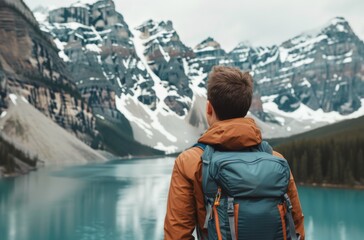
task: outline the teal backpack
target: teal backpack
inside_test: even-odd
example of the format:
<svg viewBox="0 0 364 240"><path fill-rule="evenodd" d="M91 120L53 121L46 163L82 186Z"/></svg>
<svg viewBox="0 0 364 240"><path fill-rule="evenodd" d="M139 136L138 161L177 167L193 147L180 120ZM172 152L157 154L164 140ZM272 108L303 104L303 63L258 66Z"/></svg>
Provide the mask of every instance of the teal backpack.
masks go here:
<svg viewBox="0 0 364 240"><path fill-rule="evenodd" d="M286 160L272 155L272 149L267 142L264 142L254 147L240 151L218 151L211 146L199 143L194 145L204 150L202 157L203 164L202 171L202 187L204 192L206 211L207 213L204 228L208 228L208 234L207 239L214 240L298 240L296 233L291 211L292 206L287 194L290 177L290 169Z"/></svg>

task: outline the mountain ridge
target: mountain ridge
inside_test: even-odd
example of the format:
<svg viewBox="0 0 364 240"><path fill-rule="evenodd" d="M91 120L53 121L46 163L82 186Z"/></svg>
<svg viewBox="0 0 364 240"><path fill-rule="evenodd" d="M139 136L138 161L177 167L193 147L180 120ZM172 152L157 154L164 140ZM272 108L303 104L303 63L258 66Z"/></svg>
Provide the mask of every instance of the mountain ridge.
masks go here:
<svg viewBox="0 0 364 240"><path fill-rule="evenodd" d="M41 30L32 13L22 1L18 0L14 1L0 0L0 112L2 127L1 136L8 142L27 154L40 156L38 160L50 165L56 157L61 162L69 161L83 163L93 159L101 161L106 159L91 148L108 150L122 156L133 154L138 155L161 154L162 152L135 142L130 125L118 111L109 113L122 125L123 134L115 130L113 144L104 139L110 130L108 126L99 126L97 118L102 116L91 110L90 105L97 101L96 91L91 92L91 98L87 101L81 96L73 77L67 69L65 62L60 59L57 46L51 37ZM32 126L44 121L44 126L39 126L39 131L49 124L49 136L53 135L52 139L39 142L34 134L30 136L16 136L18 129L29 132L36 131ZM8 166L17 166L21 168L26 158L22 159L12 157L7 159L14 162ZM33 118L20 118L22 108L24 114L28 112L33 114ZM63 148L64 153L58 149L63 144L69 146L69 152ZM119 144L137 146L137 148L120 148ZM106 91L101 93L107 98L112 98L112 93ZM15 96L24 101L19 101L17 105L13 103ZM48 134L39 132L39 139ZM35 109L30 110L34 106L40 114L35 114ZM59 137L54 136L54 133L60 133ZM16 115L9 119L12 112ZM61 159L64 154L68 159ZM46 155L47 152L54 153Z"/></svg>
<svg viewBox="0 0 364 240"><path fill-rule="evenodd" d="M192 145L208 126L204 116L206 96L206 82L208 74L214 65L227 65L250 71L254 76L255 86L253 103L249 115L255 119L265 136L288 136L336 121L364 114L363 102L364 94L364 62L363 58L364 44L350 29L349 23L339 17L311 38L299 35L277 45L266 47L255 47L245 42L239 43L232 51L227 52L211 37L205 39L199 47L191 48L183 43L171 21L160 21L148 20L134 29L129 27L122 14L115 10L115 2L111 0L101 0L86 4L82 2L61 8L53 9L48 12L49 16L40 21L43 41L54 40L52 44L46 46L33 41L28 49L33 49L29 59L34 69L41 73L39 78L31 77L26 80L31 83L27 88L41 83L42 88L33 90L28 95L26 90L21 91L32 104L66 128L69 123L64 114L74 107L86 118L81 125L89 126L88 131L77 134L83 141L97 148L110 138L111 133L118 133L117 143L109 142L104 147L118 154L129 154L125 152L119 152L119 146L128 143L134 146L141 144L167 153L178 152ZM53 65L54 57L46 57L54 46L59 49L58 57L62 57L65 62L59 62L60 74L66 74L67 81L59 87L57 82L48 81L50 75L58 77L57 64ZM16 90L20 88L10 77L11 71L7 70L5 80L6 88ZM0 109L8 104L0 97ZM44 16L44 9L40 9L41 13L34 13L38 17ZM1 65L17 66L2 60ZM145 148L146 152L153 153L152 149ZM0 54L4 53L8 51L3 48ZM72 94L66 96L61 91ZM50 93L46 88L54 89ZM74 128L72 124L67 128ZM15 60L20 58L13 56ZM26 65L28 60L24 58Z"/></svg>
<svg viewBox="0 0 364 240"><path fill-rule="evenodd" d="M191 106L199 106L202 111L206 95L206 81L208 73L214 65L225 65L237 67L243 70L248 70L254 75L255 85L254 100L249 114L258 121L263 131L268 137L274 135L287 136L327 124L333 111L344 115L334 119L343 119L360 114L364 114L361 100L364 96L363 84L361 79L364 74L358 66L363 65L364 61L361 53L364 45L355 35L345 19L338 17L333 19L327 24L309 38L304 33L276 45L265 47L254 47L246 42L240 43L231 52L225 52L219 43L209 36L194 48L187 47L181 40L171 21L160 21L148 20L131 30L122 16L120 17L128 35L121 36L122 41L130 42L129 46L138 61L137 67L147 72L142 79L137 79L133 74L126 76L125 81L111 87L116 95L116 108L125 115L131 124L136 140L153 147L157 147L150 138L157 139L159 148L179 151L189 146L184 142L175 142L176 130L168 124L163 124L165 118L171 118L177 124L192 112L197 112ZM54 19L45 24L56 39L63 39L63 33L58 33L56 19L63 24L70 25L74 21L81 21L76 15L82 11L72 6L66 11L75 11L70 23L65 23L66 19L55 10L51 11L49 19ZM98 18L101 23L95 22L88 24L96 31L113 33L112 24L107 25L105 20L114 16L105 14ZM95 1L81 8L96 9L102 14L104 6L110 6L109 13L116 11L114 1ZM197 138L207 127L204 117L200 115L193 136L182 136L190 142ZM297 119L293 115L303 111L313 114L323 108L322 119L309 118ZM101 55L101 62L94 65L101 64L107 59L107 44L104 40L94 47ZM143 90L153 89L150 93L152 97L146 103L141 101L140 94ZM139 90L132 90L132 85L128 85L127 79L134 77L133 83L140 86L146 84ZM72 46L70 40L62 41L63 51ZM83 60L74 58L67 53L74 65ZM181 128L190 128L189 121L183 121ZM87 51L88 42L79 42ZM69 27L68 34L79 30ZM123 44L116 39L115 47ZM334 60L330 52L337 52ZM155 126L148 126L152 118ZM350 42L346 43L345 37L351 37ZM141 110L152 102L149 109ZM129 55L122 54L119 58L125 58ZM344 49L352 49L351 55ZM113 72L115 78L121 73ZM145 79L149 79L149 83L145 84ZM130 71L130 67L122 71ZM323 63L326 67L321 69Z"/></svg>

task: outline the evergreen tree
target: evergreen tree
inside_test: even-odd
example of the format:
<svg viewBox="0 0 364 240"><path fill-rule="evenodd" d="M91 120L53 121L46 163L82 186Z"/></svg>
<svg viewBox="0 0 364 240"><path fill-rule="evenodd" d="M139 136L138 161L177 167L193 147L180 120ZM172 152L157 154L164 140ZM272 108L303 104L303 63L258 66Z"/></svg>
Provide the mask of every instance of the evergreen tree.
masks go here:
<svg viewBox="0 0 364 240"><path fill-rule="evenodd" d="M317 183L321 183L323 181L322 174L322 166L321 162L322 160L322 156L320 148L317 147L315 150L314 160L313 167L314 165L313 174L313 180Z"/></svg>
<svg viewBox="0 0 364 240"><path fill-rule="evenodd" d="M359 149L357 156L357 170L358 174L357 178L362 184L364 181L364 158L363 149Z"/></svg>
<svg viewBox="0 0 364 240"><path fill-rule="evenodd" d="M338 148L334 148L333 151L334 152L332 162L332 168L331 176L330 178L332 183L338 183L339 181L339 159L340 157L339 150Z"/></svg>
<svg viewBox="0 0 364 240"><path fill-rule="evenodd" d="M298 173L300 180L300 181L305 182L307 179L307 169L308 155L306 150L304 150L304 152L302 156L301 157L299 167L299 175Z"/></svg>

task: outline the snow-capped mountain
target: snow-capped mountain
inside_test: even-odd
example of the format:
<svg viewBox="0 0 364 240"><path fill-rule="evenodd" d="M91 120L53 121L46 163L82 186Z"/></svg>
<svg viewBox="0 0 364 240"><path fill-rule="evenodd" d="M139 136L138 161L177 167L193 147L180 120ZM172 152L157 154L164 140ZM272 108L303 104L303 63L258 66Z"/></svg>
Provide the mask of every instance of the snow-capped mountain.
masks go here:
<svg viewBox="0 0 364 240"><path fill-rule="evenodd" d="M254 76L255 84L255 97L250 111L262 121L261 125L266 137L287 136L338 121L363 115L364 81L364 45L362 40L357 37L346 20L340 17L336 17L318 29L303 33L277 46L263 47L254 47L250 44L245 42L239 43L231 52L226 53L214 39L208 38L194 48L196 58L192 61L201 63L207 70L217 64L234 66L244 70L250 70Z"/></svg>
<svg viewBox="0 0 364 240"><path fill-rule="evenodd" d="M74 73L70 73L68 64L63 61L58 55L67 58L64 52L60 51L50 35L40 30L38 23L29 9L22 0L0 0L0 131L1 138L11 145L32 158L36 155L43 163L68 162L81 162L105 159L91 148L107 150L119 155L148 155L163 154L163 152L143 145L134 140L132 126L119 111L109 111L116 102L111 100L115 94L106 87L106 91L99 91L97 86L89 92L85 91L81 93L74 80ZM14 157L9 151L10 161L9 166L22 168L21 159ZM99 99L107 99L94 108L90 107ZM106 121L107 116L114 116L114 121ZM88 96L87 100L80 95ZM10 149L2 149L5 153ZM15 95L19 101L14 101ZM102 115L98 114L99 109Z"/></svg>
<svg viewBox="0 0 364 240"><path fill-rule="evenodd" d="M50 164L65 162L85 162L95 160L104 160L106 159L89 146L100 148L99 134L95 127L95 118L88 110L88 106L82 99L77 88L70 79L70 75L67 71L64 62L58 57L58 50L50 39L45 36L39 29L38 23L22 0L0 0L0 136L7 144L2 149L3 156L7 156L5 168L7 172L18 171L27 171L29 164L34 166L34 157L43 163ZM8 148L13 148L24 153L14 155L14 151Z"/></svg>
<svg viewBox="0 0 364 240"><path fill-rule="evenodd" d="M354 33L345 19L337 17L318 30L301 34L277 46L263 47L255 47L246 43L241 43L230 52L224 51L218 42L209 37L192 49L182 42L171 21L158 22L149 20L134 28L129 28L122 15L115 10L115 3L111 0L101 0L91 4L76 3L68 7L51 10L47 14L43 9L35 13L40 23L41 29L49 34L59 49L59 54L64 60L78 88L100 121L107 120L114 124L131 124L133 138L143 144L169 152L179 151L193 144L206 127L204 116L204 108L206 97L206 81L208 73L215 64L228 65L251 71L255 81L255 95L250 113L257 121L266 137L275 137L286 136L305 131L336 121L364 114L363 100L364 96L364 44Z"/></svg>
<svg viewBox="0 0 364 240"><path fill-rule="evenodd" d="M69 7L56 9L49 11L48 16L44 18L44 10L35 13L41 22L41 29L52 38L60 50L59 55L64 59L76 85L100 121L109 121L116 125L126 118L132 129L132 136L143 144L168 152L174 152L180 150L193 143L197 136L207 127L203 114L205 90L201 83L207 75L187 62L194 56L193 51L182 43L171 22L157 22L150 20L132 30L128 26L120 13L116 12L114 2L109 0L103 0L90 4L75 3ZM175 126L184 126L179 128Z"/></svg>
<svg viewBox="0 0 364 240"><path fill-rule="evenodd" d="M195 58L191 60L191 63L199 63L203 68L204 72L210 72L213 66L223 64L226 57L226 53L221 47L219 43L209 36L194 48Z"/></svg>
<svg viewBox="0 0 364 240"><path fill-rule="evenodd" d="M364 96L363 86L364 44L355 34L347 21L343 18L339 17L333 19L326 25L316 30L301 34L277 46L265 47L254 47L246 43L240 43L230 53L225 53L218 43L211 38L206 39L194 49L196 56L195 61L200 61L208 71L214 65L218 64L231 65L251 71L254 75L255 85L261 96L277 95L274 101L281 109L287 112L291 112L298 108L302 103L314 110L321 109L325 112L335 111L344 115L354 112L361 107L360 99Z"/></svg>
<svg viewBox="0 0 364 240"><path fill-rule="evenodd" d="M361 105L360 99L364 97L363 85L364 65L364 43L355 34L346 20L340 17L333 19L325 26L317 30L301 34L277 46L256 48L242 44L238 45L229 55L232 64L241 68L253 71L255 81L261 95L265 96L278 95L273 101L283 110L289 112L295 111L302 103L314 110L321 109L325 112L335 111L343 115L352 113L359 109Z"/></svg>
<svg viewBox="0 0 364 240"><path fill-rule="evenodd" d="M163 22L156 22L152 20L149 20L136 28L135 36L140 39L143 47L142 57L146 57L147 65L160 80L166 90L167 90L166 95L162 100L167 106L180 116L186 115L190 109L192 101L193 93L190 87L190 80L186 74L188 69L185 70L186 65L184 65L193 55L193 51L181 42L177 33L174 29L171 21Z"/></svg>

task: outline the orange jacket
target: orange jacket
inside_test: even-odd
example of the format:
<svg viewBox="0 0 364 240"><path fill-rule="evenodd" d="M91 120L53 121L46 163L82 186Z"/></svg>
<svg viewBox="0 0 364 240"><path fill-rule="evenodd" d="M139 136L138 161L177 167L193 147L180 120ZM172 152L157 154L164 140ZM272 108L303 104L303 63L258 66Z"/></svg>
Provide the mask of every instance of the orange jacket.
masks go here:
<svg viewBox="0 0 364 240"><path fill-rule="evenodd" d="M202 171L201 156L203 152L200 148L194 147L183 152L177 157L172 174L167 205L167 210L164 227L164 237L166 240L173 239L194 239L192 234L195 228L206 233L207 229L203 229L206 212L204 204L204 196L202 188ZM259 144L262 140L260 131L255 124L254 120L249 118L237 118L233 119L216 122L207 130L198 141L205 144L213 145L226 150L237 150L243 147L250 147ZM288 194L291 200L293 207L293 216L296 228L300 234L302 240L304 239L304 218L302 212L297 190L292 173L288 189ZM272 153L277 156L282 157L278 152Z"/></svg>

